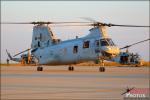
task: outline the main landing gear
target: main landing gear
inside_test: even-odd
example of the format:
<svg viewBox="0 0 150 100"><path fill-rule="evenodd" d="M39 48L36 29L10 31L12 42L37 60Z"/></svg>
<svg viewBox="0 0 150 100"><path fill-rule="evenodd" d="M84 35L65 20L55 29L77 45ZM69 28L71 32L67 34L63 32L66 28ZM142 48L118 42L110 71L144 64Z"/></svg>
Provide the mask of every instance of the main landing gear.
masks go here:
<svg viewBox="0 0 150 100"><path fill-rule="evenodd" d="M99 67L99 71L101 72L105 72L104 61L102 59L101 64L102 67Z"/></svg>
<svg viewBox="0 0 150 100"><path fill-rule="evenodd" d="M99 67L99 72L105 72L104 61L104 59L102 57L101 59L97 61L97 62L101 64L102 67Z"/></svg>
<svg viewBox="0 0 150 100"><path fill-rule="evenodd" d="M43 71L43 67L39 66L37 67L37 71Z"/></svg>
<svg viewBox="0 0 150 100"><path fill-rule="evenodd" d="M99 67L99 71L101 72L105 72L105 67ZM37 67L37 71L43 71L43 67L39 66ZM74 67L73 66L69 66L68 69L70 71L74 71Z"/></svg>
<svg viewBox="0 0 150 100"><path fill-rule="evenodd" d="M70 65L68 68L69 71L74 71L74 67Z"/></svg>
<svg viewBox="0 0 150 100"><path fill-rule="evenodd" d="M99 71L101 72L105 72L105 67L99 67Z"/></svg>

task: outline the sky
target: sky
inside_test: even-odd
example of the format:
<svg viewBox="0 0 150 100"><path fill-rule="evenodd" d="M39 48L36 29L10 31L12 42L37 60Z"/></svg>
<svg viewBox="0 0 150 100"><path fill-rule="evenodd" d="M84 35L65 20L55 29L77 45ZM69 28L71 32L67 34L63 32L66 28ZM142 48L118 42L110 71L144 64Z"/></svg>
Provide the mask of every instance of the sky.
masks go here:
<svg viewBox="0 0 150 100"><path fill-rule="evenodd" d="M149 1L1 1L1 22L22 22L45 21L86 21L83 17L87 18L91 18L97 21L108 23L134 25L149 25ZM1 62L5 64L7 57L6 53L6 49L13 55L21 51L31 47L32 33L32 31L33 25L3 25L5 24L1 25ZM149 38L149 28L136 28L116 27L112 27L108 28L108 30L109 35L118 47L123 47L130 44ZM52 31L56 34L56 36L62 40L65 40L75 38L75 36L83 37L83 36L87 35L89 31L88 30L92 27L51 27ZM136 45L130 48L129 49L130 52L139 53L144 60L149 61L149 42L145 42L138 45Z"/></svg>

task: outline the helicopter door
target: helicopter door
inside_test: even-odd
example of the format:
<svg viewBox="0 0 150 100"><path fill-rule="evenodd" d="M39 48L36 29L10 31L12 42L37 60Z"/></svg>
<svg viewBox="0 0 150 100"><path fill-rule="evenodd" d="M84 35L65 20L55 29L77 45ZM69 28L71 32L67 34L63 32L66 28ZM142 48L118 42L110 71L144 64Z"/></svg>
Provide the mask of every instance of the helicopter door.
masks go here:
<svg viewBox="0 0 150 100"><path fill-rule="evenodd" d="M100 41L98 40L95 41L95 46L98 47L100 46Z"/></svg>
<svg viewBox="0 0 150 100"><path fill-rule="evenodd" d="M89 40L87 40L83 42L83 47L82 52L83 50L82 54L85 58L89 59L92 58L93 54L93 50L92 52L93 48L92 50L92 45L90 45L91 41Z"/></svg>
<svg viewBox="0 0 150 100"><path fill-rule="evenodd" d="M78 46L74 46L73 51L74 54L78 53Z"/></svg>
<svg viewBox="0 0 150 100"><path fill-rule="evenodd" d="M95 53L99 53L100 51L100 40L95 40Z"/></svg>
<svg viewBox="0 0 150 100"><path fill-rule="evenodd" d="M74 45L76 46L73 46L73 52L72 50L73 53L73 57L69 60L75 61L72 63L77 63L78 61L78 45Z"/></svg>

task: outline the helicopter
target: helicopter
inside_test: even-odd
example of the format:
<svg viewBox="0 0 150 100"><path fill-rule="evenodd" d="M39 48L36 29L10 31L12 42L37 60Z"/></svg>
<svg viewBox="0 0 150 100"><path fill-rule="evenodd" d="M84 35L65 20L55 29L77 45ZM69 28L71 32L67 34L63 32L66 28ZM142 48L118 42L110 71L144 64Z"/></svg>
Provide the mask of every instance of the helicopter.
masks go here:
<svg viewBox="0 0 150 100"><path fill-rule="evenodd" d="M109 36L106 30L107 27L117 26L120 27L150 27L150 26L146 26L128 25L124 25L114 24L108 23L110 24L100 22L96 21L98 22L51 22L6 22L1 24L33 24L33 32L32 39L31 48L23 51L15 55L14 56L14 57L27 51L31 50L31 56L32 54L34 58L33 62L38 64L37 71L43 71L43 67L39 66L42 65L58 65L69 64L68 70L73 71L74 67L70 64L75 64L83 62L92 61L96 62L100 61L102 64L104 60L117 62L120 63L121 52L119 47L115 44ZM54 24L60 24L63 26L91 26L93 27L89 30L89 34L83 37L79 38L77 37L74 39L63 41L60 40L62 39L58 39L52 31L49 25L53 25ZM10 60L16 61L18 62L22 61L18 58L13 58L8 51L6 51ZM105 68L100 66L99 71L104 72ZM122 49L127 48L127 46L122 48ZM72 25L67 25L70 24Z"/></svg>
<svg viewBox="0 0 150 100"><path fill-rule="evenodd" d="M128 49L132 46L137 45L137 44L145 42L150 40L150 39L145 39L147 40L144 40L134 43L130 45L128 45L124 47L120 48L120 50L125 49L126 49L126 52L120 52L120 63L122 64L126 64L131 65L131 64L136 66L137 68L138 65L142 65L142 61L140 60L142 60L139 54L137 53L133 54L135 53L128 52L130 51Z"/></svg>

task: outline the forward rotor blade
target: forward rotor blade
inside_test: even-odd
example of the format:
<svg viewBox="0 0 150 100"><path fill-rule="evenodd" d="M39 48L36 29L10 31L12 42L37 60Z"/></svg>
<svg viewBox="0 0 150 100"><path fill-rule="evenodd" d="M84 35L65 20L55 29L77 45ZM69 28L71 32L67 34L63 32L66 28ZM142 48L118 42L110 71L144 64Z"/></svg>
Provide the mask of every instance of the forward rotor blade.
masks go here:
<svg viewBox="0 0 150 100"><path fill-rule="evenodd" d="M130 47L137 44L148 41L149 40L150 40L150 39L147 39L145 40L134 43L130 45L128 45L124 47L120 48L121 49L129 48Z"/></svg>
<svg viewBox="0 0 150 100"><path fill-rule="evenodd" d="M150 27L150 26L146 26L136 25L124 25L114 24L108 23L110 24L100 22L93 19L89 17L79 17L82 19L87 20L94 23L93 24L92 26L108 26L109 27L114 26L127 27Z"/></svg>
<svg viewBox="0 0 150 100"><path fill-rule="evenodd" d="M32 48L28 49L27 49L14 55L13 57L14 57L25 52L30 50Z"/></svg>
<svg viewBox="0 0 150 100"><path fill-rule="evenodd" d="M150 27L150 26L146 26L134 25L123 25L113 24L109 23L111 24L105 24L108 26L114 26L127 27Z"/></svg>
<svg viewBox="0 0 150 100"><path fill-rule="evenodd" d="M91 22L95 22L93 23L97 22L99 22L89 17L79 17L79 18L90 21Z"/></svg>

